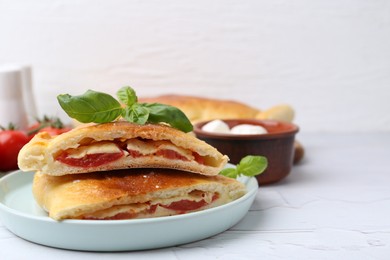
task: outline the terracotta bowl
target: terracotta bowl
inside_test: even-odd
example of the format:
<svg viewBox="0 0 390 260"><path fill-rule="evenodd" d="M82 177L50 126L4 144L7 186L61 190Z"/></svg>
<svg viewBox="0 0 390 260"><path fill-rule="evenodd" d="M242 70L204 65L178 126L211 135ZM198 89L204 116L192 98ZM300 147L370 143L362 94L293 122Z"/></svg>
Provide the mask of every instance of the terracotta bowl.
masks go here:
<svg viewBox="0 0 390 260"><path fill-rule="evenodd" d="M290 172L293 164L294 152L294 144L295 136L299 129L295 124L271 120L241 119L231 119L227 120L222 120L231 128L240 124L246 124L259 125L267 129L268 134L242 135L215 133L203 131L202 128L208 121L197 123L194 127L194 132L197 137L213 146L222 153L228 155L232 164L237 164L241 159L247 155L261 155L267 157L268 161L268 167L263 173L257 176L258 184L267 184L274 183L286 177Z"/></svg>

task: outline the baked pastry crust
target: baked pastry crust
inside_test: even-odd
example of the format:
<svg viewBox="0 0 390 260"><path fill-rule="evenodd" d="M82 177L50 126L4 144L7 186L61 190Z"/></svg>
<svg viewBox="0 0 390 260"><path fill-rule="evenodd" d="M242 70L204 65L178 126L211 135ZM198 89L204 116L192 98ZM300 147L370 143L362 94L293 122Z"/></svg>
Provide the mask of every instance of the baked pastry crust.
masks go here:
<svg viewBox="0 0 390 260"><path fill-rule="evenodd" d="M56 220L71 219L121 219L154 217L181 214L205 209L225 204L242 196L246 193L246 186L237 180L221 176L207 176L181 171L169 169L129 169L125 170L109 171L101 173L89 173L73 175L55 176L39 173L35 173L33 184L33 194L38 204L49 213L50 217Z"/></svg>
<svg viewBox="0 0 390 260"><path fill-rule="evenodd" d="M254 107L252 107L237 101L217 99L193 96L179 95L160 95L162 96L140 98L138 102L153 103L161 103L177 107L182 110L193 123L216 119L233 119L246 118L267 119L282 120L280 121L292 122L294 115L294 111L291 106L284 104L277 105L262 111Z"/></svg>
<svg viewBox="0 0 390 260"><path fill-rule="evenodd" d="M118 121L109 123L80 126L66 133L56 136L51 136L46 133L39 133L27 144L21 150L18 157L19 168L24 171L39 171L44 174L59 176L70 174L130 168L169 168L189 171L206 175L217 175L226 164L228 160L227 156L223 155L210 145L198 139L192 135L162 124L150 124L142 125L130 123L126 121ZM82 151L88 154L95 146L99 145L95 152L103 154L102 149L113 148L112 143L117 151L111 152L123 152L123 157L98 165L83 166L66 163L60 159L64 154L72 156L78 153L79 158ZM168 157L160 152L168 150ZM96 158L90 161L97 161ZM137 155L133 156L136 151Z"/></svg>

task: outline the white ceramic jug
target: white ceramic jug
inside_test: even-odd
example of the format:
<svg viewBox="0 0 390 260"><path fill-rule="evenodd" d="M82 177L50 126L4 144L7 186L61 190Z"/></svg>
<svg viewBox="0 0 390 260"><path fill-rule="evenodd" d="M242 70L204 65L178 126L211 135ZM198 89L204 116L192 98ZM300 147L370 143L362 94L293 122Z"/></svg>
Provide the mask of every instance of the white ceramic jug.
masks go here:
<svg viewBox="0 0 390 260"><path fill-rule="evenodd" d="M21 70L22 80L22 91L23 101L28 120L30 124L35 123L38 115L37 112L33 90L33 78L32 67L27 65L22 65L20 69Z"/></svg>
<svg viewBox="0 0 390 260"><path fill-rule="evenodd" d="M24 75L23 68L19 66L10 65L6 66L0 66L0 126L7 127L11 123L15 125L19 129L25 129L28 124L28 117L25 109L24 100L24 95L23 95L25 80Z"/></svg>

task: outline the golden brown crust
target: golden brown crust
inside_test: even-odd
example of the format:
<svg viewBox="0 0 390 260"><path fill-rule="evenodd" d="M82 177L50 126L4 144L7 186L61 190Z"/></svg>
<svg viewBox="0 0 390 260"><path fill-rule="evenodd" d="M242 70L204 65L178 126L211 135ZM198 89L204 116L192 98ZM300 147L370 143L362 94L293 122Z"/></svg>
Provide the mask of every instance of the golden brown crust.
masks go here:
<svg viewBox="0 0 390 260"><path fill-rule="evenodd" d="M172 95L157 96L159 97L141 98L139 102L153 103L153 102L166 104L171 105L177 107L183 111L192 122L214 119L241 118L254 118L260 112L259 110L235 101L214 99L199 97L192 96Z"/></svg>
<svg viewBox="0 0 390 260"><path fill-rule="evenodd" d="M138 102L154 103L161 103L177 107L182 110L193 123L216 119L232 119L247 118L270 119L292 122L294 115L294 110L288 105L283 105L283 104L272 107L270 109L262 111L257 108L249 106L243 103L236 101L202 97L181 95L160 95L162 96L140 98Z"/></svg>
<svg viewBox="0 0 390 260"><path fill-rule="evenodd" d="M40 171L43 173L57 176L67 174L110 170L114 169L151 167L158 168L171 168L180 169L207 175L216 175L226 165L228 158L220 153L213 147L191 135L165 125L156 124L139 125L123 121L109 123L92 125L79 127L61 135L53 137L45 133L39 133L26 145L21 150L18 157L18 163L21 170L28 171ZM173 160L157 156L151 156L134 159L130 156L123 157L118 160L102 165L87 168L83 167L75 167L69 166L56 160L58 155L69 149L76 149L82 146L87 146L101 141L122 142L136 138L156 141L167 140L175 146L194 152L207 159L207 164L201 164L194 161Z"/></svg>
<svg viewBox="0 0 390 260"><path fill-rule="evenodd" d="M197 191L218 193L220 201L219 205L236 199L245 194L245 186L241 183L235 180L220 175L216 176L208 177L197 174L167 169L130 169L126 170L112 171L100 173L90 173L74 175L54 176L38 173L35 174L33 185L33 193L37 203L49 213L50 217L58 220L69 218L79 218L86 215L92 215L97 212L119 206L135 204L153 204L164 203L164 201L170 201L175 198L183 198L195 190Z"/></svg>

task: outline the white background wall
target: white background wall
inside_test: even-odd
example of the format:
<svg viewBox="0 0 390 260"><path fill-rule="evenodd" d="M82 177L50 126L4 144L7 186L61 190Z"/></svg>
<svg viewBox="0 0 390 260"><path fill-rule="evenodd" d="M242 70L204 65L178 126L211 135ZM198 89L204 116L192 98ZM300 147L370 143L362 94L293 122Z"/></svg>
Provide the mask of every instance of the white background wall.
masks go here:
<svg viewBox="0 0 390 260"><path fill-rule="evenodd" d="M88 88L113 93L122 85L130 85L136 89L139 96L147 96L170 93L180 93L238 100L263 109L282 103L288 103L294 107L297 115L295 121L301 128L302 132L390 132L390 0L324 0L320 1L304 0L251 0L245 1L214 0L180 1L74 0L8 1L0 0L0 64L13 63L27 63L32 65L34 70L34 91L40 113L63 116L55 96L60 93L81 94Z"/></svg>

